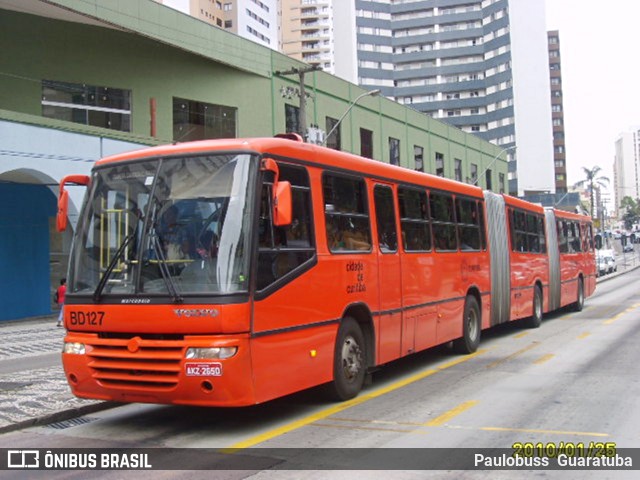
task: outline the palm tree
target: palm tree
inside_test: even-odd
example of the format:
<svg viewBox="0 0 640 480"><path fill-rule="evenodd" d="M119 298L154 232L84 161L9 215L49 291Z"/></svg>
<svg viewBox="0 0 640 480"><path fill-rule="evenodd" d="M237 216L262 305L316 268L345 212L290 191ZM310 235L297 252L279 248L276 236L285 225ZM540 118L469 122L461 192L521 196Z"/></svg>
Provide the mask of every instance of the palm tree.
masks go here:
<svg viewBox="0 0 640 480"><path fill-rule="evenodd" d="M584 187L588 188L590 195L590 199L591 217L594 218L594 204L595 186L603 188L608 186L610 181L608 177L599 175L602 170L598 165L591 168L582 167L584 174L586 178L578 182L574 185L574 188L579 188Z"/></svg>

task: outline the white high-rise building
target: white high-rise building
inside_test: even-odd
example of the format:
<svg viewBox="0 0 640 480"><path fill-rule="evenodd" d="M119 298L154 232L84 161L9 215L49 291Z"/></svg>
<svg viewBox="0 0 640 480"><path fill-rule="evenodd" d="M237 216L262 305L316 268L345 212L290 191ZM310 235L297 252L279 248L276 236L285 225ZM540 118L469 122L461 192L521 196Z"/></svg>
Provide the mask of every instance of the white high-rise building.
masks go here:
<svg viewBox="0 0 640 480"><path fill-rule="evenodd" d="M636 127L620 134L616 140L615 144L614 173L614 179L615 211L619 209L623 198L628 196L635 200L640 198L640 127Z"/></svg>
<svg viewBox="0 0 640 480"><path fill-rule="evenodd" d="M372 89L381 89L384 95L504 147L501 158L509 161L509 193L522 196L528 193L555 192L552 119L550 101L549 69L544 1L513 0L356 0L356 13L359 84Z"/></svg>
<svg viewBox="0 0 640 480"><path fill-rule="evenodd" d="M327 72L354 83L357 81L357 57L355 23L355 2L346 0L280 0L280 51L285 54L297 59L318 67Z"/></svg>
<svg viewBox="0 0 640 480"><path fill-rule="evenodd" d="M278 0L153 0L155 1L211 24L237 34L242 37L276 50L278 49Z"/></svg>

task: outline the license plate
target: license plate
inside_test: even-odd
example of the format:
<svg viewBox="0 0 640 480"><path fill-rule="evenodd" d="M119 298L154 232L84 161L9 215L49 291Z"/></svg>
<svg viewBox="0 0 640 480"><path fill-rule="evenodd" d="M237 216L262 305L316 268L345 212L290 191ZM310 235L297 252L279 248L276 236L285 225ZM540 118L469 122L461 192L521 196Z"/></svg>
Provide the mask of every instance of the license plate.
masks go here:
<svg viewBox="0 0 640 480"><path fill-rule="evenodd" d="M187 376L222 376L222 364L218 362L208 363L194 363L190 362L185 364L185 371Z"/></svg>

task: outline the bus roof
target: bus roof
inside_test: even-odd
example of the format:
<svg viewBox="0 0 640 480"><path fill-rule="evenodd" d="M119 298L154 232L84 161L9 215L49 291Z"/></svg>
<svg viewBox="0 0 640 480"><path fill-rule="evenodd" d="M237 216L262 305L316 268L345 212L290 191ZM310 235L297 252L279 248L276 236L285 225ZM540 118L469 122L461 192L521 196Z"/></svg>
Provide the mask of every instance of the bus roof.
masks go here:
<svg viewBox="0 0 640 480"><path fill-rule="evenodd" d="M544 208L539 204L535 204L509 195L503 194L504 199L506 204L513 207L522 209L530 211L535 213L544 214Z"/></svg>
<svg viewBox="0 0 640 480"><path fill-rule="evenodd" d="M564 210L554 209L554 214L555 212L556 217L561 218L572 220L585 221L591 221L591 219L588 215L571 212Z"/></svg>
<svg viewBox="0 0 640 480"><path fill-rule="evenodd" d="M219 151L234 152L245 151L304 161L309 164L328 167L354 173L363 173L368 176L423 186L481 198L483 190L479 187L393 165L316 145L286 138L272 138L243 138L206 140L151 147L106 157L96 162L96 166L102 166L109 163L137 160L152 157L167 157Z"/></svg>

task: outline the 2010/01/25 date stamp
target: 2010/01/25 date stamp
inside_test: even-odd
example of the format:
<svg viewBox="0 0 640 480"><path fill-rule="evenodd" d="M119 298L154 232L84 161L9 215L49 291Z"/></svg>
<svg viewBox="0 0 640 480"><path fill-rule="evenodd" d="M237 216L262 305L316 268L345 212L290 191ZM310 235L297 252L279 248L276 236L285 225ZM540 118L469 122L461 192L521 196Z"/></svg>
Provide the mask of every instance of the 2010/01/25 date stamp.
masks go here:
<svg viewBox="0 0 640 480"><path fill-rule="evenodd" d="M539 457L556 458L561 455L568 457L614 457L617 453L616 442L595 442L591 441L586 443L582 442L545 442L547 443L539 442L535 443L531 442L516 442L512 446L514 456L529 457Z"/></svg>

